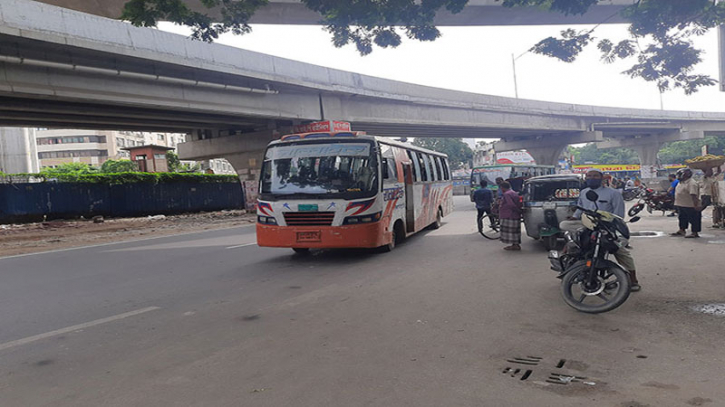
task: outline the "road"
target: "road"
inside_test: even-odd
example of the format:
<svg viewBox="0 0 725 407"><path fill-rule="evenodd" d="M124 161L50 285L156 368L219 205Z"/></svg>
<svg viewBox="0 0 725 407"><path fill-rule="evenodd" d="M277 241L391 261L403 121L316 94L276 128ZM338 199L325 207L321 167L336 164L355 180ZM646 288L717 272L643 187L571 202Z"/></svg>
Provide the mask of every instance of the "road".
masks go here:
<svg viewBox="0 0 725 407"><path fill-rule="evenodd" d="M582 406L654 406L725 405L723 381L725 317L692 311L698 305L724 302L725 294L721 261L725 233L708 231L698 242L670 237L634 238L633 245L644 288L619 309L605 315L579 314L564 304L542 246L526 237L521 252L503 252L501 242L487 241L475 233L474 212L466 197L456 197L457 209L439 230L420 233L386 255L354 250L316 252L308 257L295 255L289 250L256 247L253 226L0 259L0 406ZM634 226L639 230L670 231L676 221L651 215ZM507 359L531 356L542 358L530 365L513 364ZM553 373L565 378L558 385L547 381Z"/></svg>

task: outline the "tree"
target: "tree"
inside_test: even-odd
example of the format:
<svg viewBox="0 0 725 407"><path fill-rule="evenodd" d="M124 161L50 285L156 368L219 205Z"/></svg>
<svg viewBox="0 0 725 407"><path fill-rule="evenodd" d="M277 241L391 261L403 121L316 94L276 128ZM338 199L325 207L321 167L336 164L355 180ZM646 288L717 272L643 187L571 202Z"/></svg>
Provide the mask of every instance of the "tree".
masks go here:
<svg viewBox="0 0 725 407"><path fill-rule="evenodd" d="M470 162L473 156L473 152L470 147L459 138L416 138L413 142L414 145L442 153L447 154L452 169L458 169L465 164Z"/></svg>
<svg viewBox="0 0 725 407"><path fill-rule="evenodd" d="M40 174L45 176L52 177L61 174L74 174L79 175L89 173L97 173L99 169L88 164L77 162L72 162L70 163L65 163L61 164L54 168L45 168L40 171Z"/></svg>
<svg viewBox="0 0 725 407"><path fill-rule="evenodd" d="M659 161L664 164L683 164L685 160L701 155L702 147L707 144L710 155L711 154L721 155L725 153L725 136L708 136L703 139L679 141L671 142L664 145L658 154Z"/></svg>
<svg viewBox="0 0 725 407"><path fill-rule="evenodd" d="M584 164L588 163L595 164L639 164L639 158L636 152L630 149L622 148L598 149L595 143L589 143L581 147L568 147L568 154L574 157L575 164Z"/></svg>
<svg viewBox="0 0 725 407"><path fill-rule="evenodd" d="M100 169L101 173L114 173L131 172L135 172L139 170L136 163L130 160L126 159L115 160L109 159L103 163Z"/></svg>
<svg viewBox="0 0 725 407"><path fill-rule="evenodd" d="M709 30L725 22L725 3L712 0L638 0L621 11L621 17L630 23L629 38L615 42L605 38L596 41L605 63L621 59L635 58L636 62L624 74L656 83L660 91L681 87L687 95L693 93L703 86L712 86L717 82L709 76L694 73L694 68L701 60L702 51L694 47L691 38L705 34ZM433 41L442 35L433 23L437 13L443 9L458 14L466 5L469 0L405 0L385 1L301 0L310 9L320 13L326 30L332 34L332 42L337 48L353 43L361 55L369 54L375 45L382 48L396 47L402 43L401 30L408 38L423 41ZM155 26L159 21L164 20L191 27L193 38L210 42L227 32L241 35L251 31L248 21L259 8L267 4L269 0L199 0L205 8L218 10L221 18L216 22L209 14L191 10L186 4L187 0L129 0L125 5L122 18L138 26ZM587 30L564 29L559 38L549 37L534 45L530 51L572 63L583 49L595 42L595 28ZM535 7L568 15L584 14L601 0L500 0L504 7Z"/></svg>
<svg viewBox="0 0 725 407"><path fill-rule="evenodd" d="M166 152L167 167L169 172L178 172L181 168L181 162L178 156L174 151L170 150Z"/></svg>

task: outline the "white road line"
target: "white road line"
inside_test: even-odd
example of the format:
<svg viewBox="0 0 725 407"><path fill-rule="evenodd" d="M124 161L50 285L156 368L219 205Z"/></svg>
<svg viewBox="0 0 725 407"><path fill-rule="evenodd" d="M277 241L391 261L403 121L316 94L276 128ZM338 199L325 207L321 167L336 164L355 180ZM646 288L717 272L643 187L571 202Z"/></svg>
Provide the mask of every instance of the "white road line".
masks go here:
<svg viewBox="0 0 725 407"><path fill-rule="evenodd" d="M258 243L254 242L252 243L250 243L239 245L234 246L226 247L226 249L231 249L243 247L255 245Z"/></svg>
<svg viewBox="0 0 725 407"><path fill-rule="evenodd" d="M160 307L153 306L120 314L113 316L92 321L64 328L37 335L0 344L0 351L14 347L28 344L40 340L90 327L118 320L160 309Z"/></svg>
<svg viewBox="0 0 725 407"><path fill-rule="evenodd" d="M188 232L176 234L172 234L138 239L125 240L121 241L104 243L100 244L74 247L59 249L45 251L0 257L0 260L46 254L77 250L90 248L94 248L113 245L138 242L189 235L201 233L207 233L232 229L237 228L244 228L252 226L255 226L255 223L250 225L241 225L201 231Z"/></svg>

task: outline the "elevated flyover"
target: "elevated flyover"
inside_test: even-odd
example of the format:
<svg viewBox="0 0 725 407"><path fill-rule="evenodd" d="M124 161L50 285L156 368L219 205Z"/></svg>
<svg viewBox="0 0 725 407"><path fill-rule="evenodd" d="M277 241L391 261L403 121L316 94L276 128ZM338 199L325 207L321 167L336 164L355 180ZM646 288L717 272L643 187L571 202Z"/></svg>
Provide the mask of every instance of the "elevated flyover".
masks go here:
<svg viewBox="0 0 725 407"><path fill-rule="evenodd" d="M523 25L576 24L622 23L618 13L624 6L633 4L635 0L601 0L585 14L566 16L560 13L549 12L535 7L525 7L507 8L502 6L500 0L469 0L468 5L459 13L453 14L444 9L437 14L435 24L442 26ZM257 11L250 20L251 24L283 24L314 25L320 23L322 16L308 8L299 0L270 0L268 4ZM124 4L129 0L41 0L45 3L100 16L117 19L121 16ZM200 0L187 0L193 10L209 14L213 16L219 16L218 10L202 7Z"/></svg>
<svg viewBox="0 0 725 407"><path fill-rule="evenodd" d="M183 159L226 157L240 172L260 165L260 150L267 142L296 123L334 118L351 122L354 129L385 136L489 138L502 138L497 150L527 148L540 163L553 163L566 144L595 141L641 146L643 164L648 165L654 149L663 141L704 136L709 132L725 131L725 114L613 108L524 100L433 88L322 67L217 44L192 41L184 37L27 0L5 0L0 3L0 126L14 126L121 129L185 132L193 134L192 140L179 148Z"/></svg>

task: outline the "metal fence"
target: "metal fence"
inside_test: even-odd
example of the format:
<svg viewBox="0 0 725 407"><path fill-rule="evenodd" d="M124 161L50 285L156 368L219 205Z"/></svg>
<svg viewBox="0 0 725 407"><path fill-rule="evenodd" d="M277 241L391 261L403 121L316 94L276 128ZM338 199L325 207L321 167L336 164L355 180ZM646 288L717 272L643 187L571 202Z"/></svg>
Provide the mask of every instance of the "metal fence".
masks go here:
<svg viewBox="0 0 725 407"><path fill-rule="evenodd" d="M38 183L0 184L0 223L41 220L45 217L49 219L57 219L100 215L112 217L137 216L232 209L244 209L244 201L241 183L180 183L155 184L137 183L117 185L69 183Z"/></svg>

